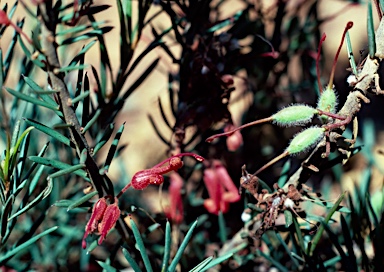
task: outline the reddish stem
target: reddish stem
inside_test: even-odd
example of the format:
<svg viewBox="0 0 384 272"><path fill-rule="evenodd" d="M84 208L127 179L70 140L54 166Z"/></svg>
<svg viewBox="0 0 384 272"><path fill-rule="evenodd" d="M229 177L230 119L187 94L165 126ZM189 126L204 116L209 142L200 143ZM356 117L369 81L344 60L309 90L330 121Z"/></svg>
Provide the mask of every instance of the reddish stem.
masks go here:
<svg viewBox="0 0 384 272"><path fill-rule="evenodd" d="M329 112L323 111L319 109L317 109L319 115L324 115L335 119L342 120L346 120L347 118L347 117L339 115L340 114L336 114Z"/></svg>
<svg viewBox="0 0 384 272"><path fill-rule="evenodd" d="M267 117L269 118L266 118L258 120L248 123L230 131L218 134L213 135L207 138L206 141L210 143L211 142L215 139L224 136L230 136L237 131L238 131L244 128L252 126L258 124L266 122L273 121L273 118L271 117Z"/></svg>
<svg viewBox="0 0 384 272"><path fill-rule="evenodd" d="M322 45L326 38L326 34L324 32L319 42L317 55L316 62L316 66L317 78L318 86L320 94L322 93L322 89L323 89L320 78L320 63L319 65L321 55L321 51Z"/></svg>
<svg viewBox="0 0 384 272"><path fill-rule="evenodd" d="M333 87L333 83L334 75L336 67L339 54L343 45L346 33L349 29L353 27L353 22L349 21L346 26L343 33L341 42L338 49L336 54L334 60L330 77L329 84L328 83L328 88L332 89Z"/></svg>

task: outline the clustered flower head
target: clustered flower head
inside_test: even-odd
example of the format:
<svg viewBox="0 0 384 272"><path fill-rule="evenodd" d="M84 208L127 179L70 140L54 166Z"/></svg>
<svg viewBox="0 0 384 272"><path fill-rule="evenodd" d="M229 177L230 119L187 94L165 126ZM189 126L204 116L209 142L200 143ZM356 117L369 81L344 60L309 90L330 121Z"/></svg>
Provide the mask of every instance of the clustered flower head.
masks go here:
<svg viewBox="0 0 384 272"><path fill-rule="evenodd" d="M204 201L204 206L207 210L209 212L217 215L220 211L224 213L228 211L230 203L236 202L241 199L237 188L234 184L226 169L219 160L213 160L210 167L209 167L204 170L204 175L203 179L209 194L209 198Z"/></svg>
<svg viewBox="0 0 384 272"><path fill-rule="evenodd" d="M120 193L114 198L107 196L101 198L94 204L91 216L86 226L81 247L86 248L86 239L89 234L97 233L101 235L98 242L99 246L103 241L108 233L115 225L120 216L120 210L118 206L118 198L131 186L137 190L142 190L151 184L158 185L162 184L164 180L162 175L182 167L183 163L180 158L184 156L192 156L198 161L202 161L205 159L198 155L191 153L182 153L171 157L154 166L154 167L137 172L132 178L131 183L124 187ZM181 222L183 216L182 201L180 193L183 183L181 177L174 173L176 175L171 176L171 184L170 188L171 202L175 205L171 209L171 217L176 222ZM109 200L114 199L113 203L107 204L107 199Z"/></svg>

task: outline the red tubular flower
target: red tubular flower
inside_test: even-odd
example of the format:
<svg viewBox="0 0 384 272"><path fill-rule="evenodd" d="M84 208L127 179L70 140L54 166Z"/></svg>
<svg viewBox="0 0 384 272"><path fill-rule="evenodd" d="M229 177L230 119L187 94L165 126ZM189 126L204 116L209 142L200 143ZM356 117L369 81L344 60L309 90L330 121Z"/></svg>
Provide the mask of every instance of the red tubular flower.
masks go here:
<svg viewBox="0 0 384 272"><path fill-rule="evenodd" d="M236 187L233 182L224 166L218 160L214 160L210 168L205 169L203 178L210 197L204 201L204 206L207 210L209 212L217 215L220 211L224 213L228 211L229 207L229 203L237 202L241 198Z"/></svg>
<svg viewBox="0 0 384 272"><path fill-rule="evenodd" d="M162 175L168 173L172 171L176 171L183 166L183 162L181 161L181 157L186 156L192 156L197 160L202 162L204 158L196 154L192 153L180 153L165 160L160 163L149 169L142 170L136 173L132 178L131 183L127 184L117 196L120 197L128 188L132 186L135 190L142 190L151 184L158 185L162 184L165 181Z"/></svg>
<svg viewBox="0 0 384 272"><path fill-rule="evenodd" d="M181 190L183 186L183 180L179 174L174 172L170 174L170 185L168 191L169 191L170 201L170 206L168 216L171 220L177 224L180 224L183 220L184 215L183 204L181 193Z"/></svg>
<svg viewBox="0 0 384 272"><path fill-rule="evenodd" d="M105 198L103 197L96 202L93 207L91 216L87 224L85 229L85 233L83 237L82 244L83 249L87 248L86 247L86 239L88 235L97 232L101 234L98 244L100 245L105 238L107 234L115 225L120 216L120 210L117 205L118 201L116 197L114 203L108 205Z"/></svg>
<svg viewBox="0 0 384 272"><path fill-rule="evenodd" d="M104 213L104 214L103 218L101 222L98 226L98 230L100 233L100 237L98 242L99 246L103 241L108 233L115 225L120 216L120 210L117 204L117 198L115 198L115 202L107 207Z"/></svg>

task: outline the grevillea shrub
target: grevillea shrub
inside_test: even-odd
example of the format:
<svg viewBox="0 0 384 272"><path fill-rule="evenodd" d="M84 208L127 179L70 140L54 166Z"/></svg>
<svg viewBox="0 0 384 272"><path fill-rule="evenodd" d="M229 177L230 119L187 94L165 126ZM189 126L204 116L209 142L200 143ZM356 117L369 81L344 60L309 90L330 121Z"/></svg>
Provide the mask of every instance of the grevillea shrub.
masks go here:
<svg viewBox="0 0 384 272"><path fill-rule="evenodd" d="M384 271L383 214L384 210L382 124L381 62L384 57L384 31L382 0L359 4L345 2L341 11L326 1L272 1L226 0L219 1L149 0L83 1L22 0L1 2L0 17L0 143L1 153L0 176L0 263L2 271L121 271L262 271L272 269L284 271ZM363 24L368 37L360 48L352 48L351 38ZM336 54L324 54L322 46L333 42L338 44ZM331 25L338 31L322 34L325 24ZM334 20L346 15L347 19L339 26ZM136 170L139 158L145 162ZM359 13L358 17L348 16L349 12ZM357 12L365 6L368 13ZM349 65L337 59L349 59ZM137 122L137 115L146 116Z"/></svg>

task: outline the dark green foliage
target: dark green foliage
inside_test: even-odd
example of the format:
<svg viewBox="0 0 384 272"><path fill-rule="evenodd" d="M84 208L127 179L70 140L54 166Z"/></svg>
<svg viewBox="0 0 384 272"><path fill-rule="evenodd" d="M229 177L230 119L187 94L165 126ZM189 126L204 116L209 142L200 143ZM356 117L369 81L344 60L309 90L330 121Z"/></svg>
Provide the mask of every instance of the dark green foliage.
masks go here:
<svg viewBox="0 0 384 272"><path fill-rule="evenodd" d="M0 38L9 41L0 43L0 150L0 264L4 269L29 270L119 271L129 266L135 271L206 271L211 268L227 271L250 271L267 270L273 267L281 271L384 271L383 187L371 189L372 167L379 165L373 151L376 131L373 122L363 121L364 145L337 153L338 144L335 140L330 146L332 159L324 158L325 146L314 146L331 135L332 129L325 125L304 130L305 137L288 142L297 131L266 125L242 130L243 145L230 151L225 137L208 144L203 140L226 129L241 119L242 123L271 116L284 106L297 104L286 120L278 114L276 123L302 125L313 122L317 94L315 51L320 39L320 28L326 19L319 19L318 1L301 1L294 11L289 10L289 1L275 1L267 14L259 1L241 0L239 6L232 6L233 0L214 1L154 0L133 1L119 0L109 5L97 4L90 0L68 1L45 0L31 5L16 1L1 8L14 25L5 23L0 26ZM81 240L94 203L103 196L110 206L117 201L116 193L132 180L126 168L131 162L128 144L121 144L126 123L117 119L127 100L148 78L157 69L168 76L168 96L159 98L155 105L159 108L147 114L154 130L148 132L161 140L171 153L193 152L205 157L204 163L184 159L184 166L164 179L162 200L158 201L149 187L144 193L130 188L117 202L121 212L104 242L99 246L97 229L88 233L86 250L81 250ZM343 192L334 202L324 201L338 183L323 189L323 197L319 192L331 175L338 178L344 174L340 164L348 154L356 154L361 149L368 163L352 193ZM282 168L272 168L262 173L262 180L248 173L245 169L257 169L286 148L290 155L314 150L314 154L289 159ZM377 49L371 3L368 16L369 57L374 60ZM117 11L118 25L112 26L110 21L100 21L98 16L110 9L113 4ZM243 101L248 105L237 119L230 106ZM230 194L241 185L245 189L240 201L229 201ZM119 44L107 45L107 37L115 27L118 31ZM98 62L95 67L86 62L91 49L97 49ZM357 76L360 71L353 61L351 44L347 34L347 43L352 69ZM299 80L292 78L288 70L294 60L298 60L297 68ZM171 164L153 166L149 161L147 171L158 171ZM226 170L207 182L208 171ZM120 177L108 176L112 165L120 170ZM27 15L19 20L14 15L17 9L24 10ZM118 63L112 63L112 51L118 52ZM155 50L165 54L148 60ZM306 109L297 120L295 109ZM322 208L321 212L307 204L312 202ZM217 212L208 210L212 203L219 207ZM216 180L215 196L209 187ZM340 167L333 173L326 171L335 165ZM32 25L26 33L31 42L21 32ZM336 83L339 94L346 92ZM153 143L148 143L147 149L152 151ZM142 38L149 40L145 47ZM378 6L382 6L382 1L375 1ZM158 154L151 153L154 161Z"/></svg>

